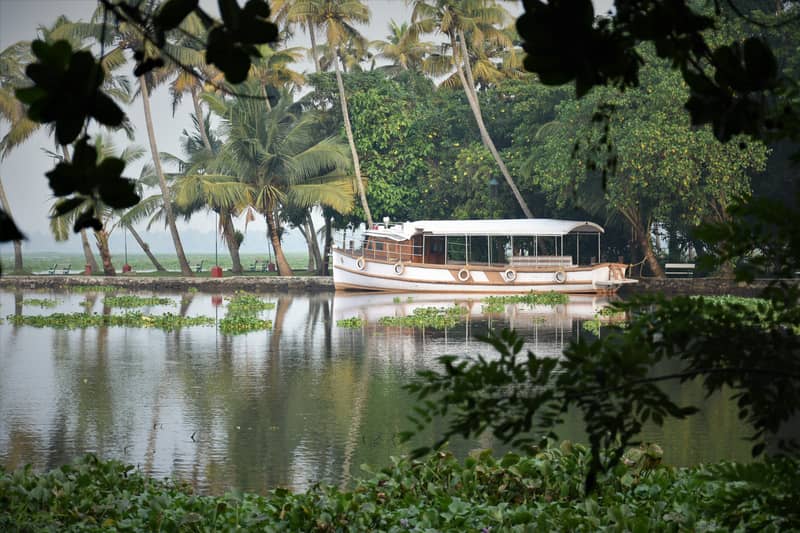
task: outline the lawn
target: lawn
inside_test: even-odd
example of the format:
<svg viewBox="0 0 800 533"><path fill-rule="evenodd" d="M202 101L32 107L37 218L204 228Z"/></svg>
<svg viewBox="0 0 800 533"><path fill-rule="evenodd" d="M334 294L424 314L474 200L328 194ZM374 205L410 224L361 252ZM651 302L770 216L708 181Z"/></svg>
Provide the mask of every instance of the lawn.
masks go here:
<svg viewBox="0 0 800 533"><path fill-rule="evenodd" d="M72 274L83 273L85 260L83 254L41 253L26 254L23 259L26 272L37 274L45 274L53 265L57 265L56 272L60 274L65 267L69 266ZM156 259L169 271L165 273L156 273L152 264L144 254L128 254L128 261L135 273L142 275L165 277L180 275L178 260L173 254L156 254ZM276 272L261 272L262 264L270 258L263 254L243 254L240 259L246 275L277 275ZM197 276L210 276L210 268L215 265L213 253L186 254L193 269L202 261L202 270ZM287 253L287 259L297 275L304 275L308 261L306 253ZM9 274L13 268L13 256L6 254L0 260L0 264L4 273ZM227 272L232 266L230 258L226 255L219 255L219 265ZM116 256L114 264L118 274L122 274L123 259ZM250 267L258 259L256 272L249 272Z"/></svg>

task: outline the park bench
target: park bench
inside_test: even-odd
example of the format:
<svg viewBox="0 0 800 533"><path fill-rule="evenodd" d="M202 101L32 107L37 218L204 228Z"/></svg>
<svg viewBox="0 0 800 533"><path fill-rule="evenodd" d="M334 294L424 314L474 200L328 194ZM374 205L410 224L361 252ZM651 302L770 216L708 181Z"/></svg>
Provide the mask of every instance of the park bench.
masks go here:
<svg viewBox="0 0 800 533"><path fill-rule="evenodd" d="M55 262L48 270L47 273L49 275L53 275L56 273L57 265Z"/></svg>
<svg viewBox="0 0 800 533"><path fill-rule="evenodd" d="M202 272L202 268L204 263L204 260L202 260L197 264L194 266L195 272L199 273Z"/></svg>
<svg viewBox="0 0 800 533"><path fill-rule="evenodd" d="M665 263L665 273L667 277L693 277L694 275L695 263Z"/></svg>
<svg viewBox="0 0 800 533"><path fill-rule="evenodd" d="M252 272L256 272L258 267L258 263L261 261L259 259L255 259L251 265L249 267L249 271Z"/></svg>
<svg viewBox="0 0 800 533"><path fill-rule="evenodd" d="M62 269L61 274L64 275L68 275L70 272L71 268L71 264L68 264L67 266Z"/></svg>

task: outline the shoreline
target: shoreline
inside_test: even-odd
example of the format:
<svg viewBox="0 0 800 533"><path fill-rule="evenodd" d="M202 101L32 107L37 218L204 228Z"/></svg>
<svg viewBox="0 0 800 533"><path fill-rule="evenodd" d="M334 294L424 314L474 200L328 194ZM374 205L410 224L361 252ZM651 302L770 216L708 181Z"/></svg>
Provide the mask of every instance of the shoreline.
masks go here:
<svg viewBox="0 0 800 533"><path fill-rule="evenodd" d="M276 292L333 292L334 288L332 277L316 276L234 276L219 278L197 277L169 277L99 276L67 275L33 275L17 276L4 274L0 279L0 289L39 289L62 290L72 287L95 286L117 287L135 291L186 291L192 289L207 293L234 292L240 290L259 293Z"/></svg>
<svg viewBox="0 0 800 533"><path fill-rule="evenodd" d="M257 293L284 292L318 293L335 291L331 276L232 276L220 278L196 277L143 277L124 275L110 277L74 275L17 275L5 274L0 277L0 289L39 289L62 290L72 287L91 286L105 286L137 291L186 291L192 289L206 293L234 292L240 290ZM636 284L623 287L618 294L622 298L638 294L662 292L667 295L715 295L758 296L771 280L759 279L749 284L726 278L643 278ZM793 279L785 281L795 284L800 280Z"/></svg>

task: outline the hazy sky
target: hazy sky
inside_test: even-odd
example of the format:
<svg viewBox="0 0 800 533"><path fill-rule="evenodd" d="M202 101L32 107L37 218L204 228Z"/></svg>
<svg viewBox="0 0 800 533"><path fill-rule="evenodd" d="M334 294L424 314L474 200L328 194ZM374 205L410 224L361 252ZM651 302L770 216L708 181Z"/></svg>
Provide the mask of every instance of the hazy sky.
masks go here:
<svg viewBox="0 0 800 533"><path fill-rule="evenodd" d="M79 239L74 235L66 245L57 245L49 235L47 215L52 198L44 173L52 168L53 162L44 151L56 149L52 140L43 129L30 140L14 150L0 164L0 175L11 203L14 217L18 225L30 238L23 247L36 250L79 251ZM65 14L73 20L87 20L98 4L96 0L0 0L0 50L20 40L30 40L35 37L37 27L51 25L58 15ZM167 87L162 87L150 95L159 150L181 155L179 142L181 130L191 128L189 98L173 116ZM370 39L386 39L389 21L393 19L399 22L409 21L411 9L404 0L366 0L372 12L371 24L361 30ZM192 218L191 225L180 223L181 235L187 237L189 251L198 246L207 250L209 241L213 250L214 217L198 215ZM126 110L135 128L136 137L133 143L149 149L144 122L141 100L137 99L132 106ZM243 252L262 253L266 248L263 237L265 227L262 221L249 224ZM172 250L167 233L162 227L154 228L145 236L156 251L167 252ZM522 11L521 2L504 2L505 7L516 16ZM112 234L112 253L117 253L121 245L121 235ZM306 35L299 31L294 45L311 46ZM125 176L138 177L139 165L126 169ZM291 247L303 246L299 236L286 243ZM11 244L0 245L0 255L7 257ZM0 127L0 135L7 133L7 126L4 122ZM201 0L204 5L215 6L214 0ZM124 135L116 138L119 146L126 142ZM307 63L298 70L312 70L312 66ZM236 226L243 229L243 223Z"/></svg>

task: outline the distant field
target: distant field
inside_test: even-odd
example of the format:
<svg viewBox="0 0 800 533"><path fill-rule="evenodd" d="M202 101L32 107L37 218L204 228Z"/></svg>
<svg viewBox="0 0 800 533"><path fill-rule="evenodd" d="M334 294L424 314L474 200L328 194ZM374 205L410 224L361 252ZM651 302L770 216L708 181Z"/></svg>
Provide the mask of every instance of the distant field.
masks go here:
<svg viewBox="0 0 800 533"><path fill-rule="evenodd" d="M32 273L45 273L56 263L59 271L69 265L72 273L79 273L84 271L84 258L82 254L33 253L24 255L23 262L25 270ZM128 254L128 261L135 271L155 270L145 254ZM207 272L214 264L214 254L187 254L187 258L193 267L203 260L203 271ZM303 253L287 253L287 258L292 269L305 270L308 262L307 255ZM159 262L168 270L179 271L178 259L173 255L167 254L154 254ZM260 271L262 262L269 257L262 254L242 254L241 259L243 268L246 272L255 259L259 260L258 267ZM0 260L4 273L9 273L13 268L13 255L6 253ZM219 265L226 270L232 267L230 256L219 254ZM120 273L124 262L123 258L114 256L114 266ZM99 265L100 258L96 256Z"/></svg>

